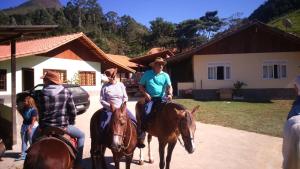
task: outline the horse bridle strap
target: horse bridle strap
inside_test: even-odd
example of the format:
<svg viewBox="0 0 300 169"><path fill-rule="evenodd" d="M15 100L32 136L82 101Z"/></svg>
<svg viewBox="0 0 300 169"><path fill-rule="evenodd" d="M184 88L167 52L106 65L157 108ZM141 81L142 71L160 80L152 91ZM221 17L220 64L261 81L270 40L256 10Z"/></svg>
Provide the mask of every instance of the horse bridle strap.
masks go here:
<svg viewBox="0 0 300 169"><path fill-rule="evenodd" d="M192 140L195 139L184 135L183 132L181 132L182 129L181 128L182 118L179 123L179 130L181 134L182 139L183 138L187 138ZM180 144L184 147L183 141L180 140L180 137L177 138Z"/></svg>

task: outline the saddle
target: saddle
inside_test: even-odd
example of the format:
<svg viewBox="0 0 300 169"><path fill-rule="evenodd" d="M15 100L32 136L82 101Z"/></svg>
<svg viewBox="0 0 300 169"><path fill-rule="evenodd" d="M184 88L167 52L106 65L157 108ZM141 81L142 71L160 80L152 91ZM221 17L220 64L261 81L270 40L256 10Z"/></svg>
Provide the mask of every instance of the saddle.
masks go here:
<svg viewBox="0 0 300 169"><path fill-rule="evenodd" d="M68 149L71 156L71 157L75 159L76 158L77 150L77 142L76 138L71 137L66 131L58 127L50 126L44 127L46 128L41 129L40 133L41 137L36 141L38 142L42 140L49 139L55 139L60 141L65 144Z"/></svg>
<svg viewBox="0 0 300 169"><path fill-rule="evenodd" d="M147 116L147 114L144 109L142 115L142 126L141 126L144 131L146 131L148 128L148 126L152 126L151 125L155 119L158 114L162 111L164 107L167 103L168 102L163 102L157 101L153 103L152 108L149 114Z"/></svg>

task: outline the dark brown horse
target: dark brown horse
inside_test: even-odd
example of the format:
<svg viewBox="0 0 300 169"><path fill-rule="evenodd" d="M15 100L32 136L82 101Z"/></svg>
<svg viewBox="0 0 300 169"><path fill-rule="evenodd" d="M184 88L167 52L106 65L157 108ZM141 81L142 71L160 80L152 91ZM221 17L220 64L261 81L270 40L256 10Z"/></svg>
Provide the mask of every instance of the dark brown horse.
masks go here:
<svg viewBox="0 0 300 169"><path fill-rule="evenodd" d="M73 168L74 157L72 157L66 144L60 140L56 138L52 137L48 137L34 143L29 149L28 148L26 159L24 163L24 169L69 169Z"/></svg>
<svg viewBox="0 0 300 169"><path fill-rule="evenodd" d="M107 168L104 156L106 148L110 148L113 154L113 158L115 163L115 168L119 169L119 164L121 157L125 155L126 159L126 169L130 169L130 167L133 156L134 151L136 147L137 141L137 136L136 127L131 121L127 113L126 102L124 102L118 110L111 106L112 114L111 120L108 126L107 134L100 134L99 129L99 125L102 109L95 112L91 119L90 125L91 141L91 150L90 150L92 161L92 168L96 169L96 167Z"/></svg>
<svg viewBox="0 0 300 169"><path fill-rule="evenodd" d="M194 119L195 113L199 108L199 106L197 106L191 111L188 110L182 105L170 102L165 104L162 109L157 111L153 118L149 120L147 127L148 137L148 148L149 162L152 163L153 159L151 153L150 144L152 136L156 136L159 142L159 146L160 164L159 162L160 169L165 169L163 168L169 169L173 150L177 142L179 135L183 136L182 137L184 146L188 153L193 153L195 149L194 138L194 134L196 129L195 118ZM142 100L136 104L136 112L138 124L141 124L140 120L144 113L144 101ZM165 148L167 144L168 146L166 160L164 159L165 153ZM140 164L143 164L143 160L141 156L141 151L140 153Z"/></svg>

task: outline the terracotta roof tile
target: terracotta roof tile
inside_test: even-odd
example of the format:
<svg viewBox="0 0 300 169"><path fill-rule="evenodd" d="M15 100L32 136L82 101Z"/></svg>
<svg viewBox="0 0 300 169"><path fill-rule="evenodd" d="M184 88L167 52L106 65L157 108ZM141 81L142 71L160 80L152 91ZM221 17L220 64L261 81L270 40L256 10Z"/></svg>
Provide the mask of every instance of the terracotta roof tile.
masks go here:
<svg viewBox="0 0 300 169"><path fill-rule="evenodd" d="M96 53L99 58L105 59L111 63L124 69L130 72L135 72L135 70L134 70L125 64L120 63L109 57L90 39L83 33L81 31L80 33L76 33L67 35L57 36L47 38L43 38L32 40L22 41L18 41L16 44L16 56L17 58L22 57L35 55L45 53L50 51L61 46L79 38L82 38L85 43L86 43L94 49L93 51ZM0 45L0 61L10 59L10 45Z"/></svg>
<svg viewBox="0 0 300 169"><path fill-rule="evenodd" d="M136 68L140 65L136 64L138 63L130 62L130 58L126 56L122 55L107 54L105 54L113 60L126 66L133 68Z"/></svg>
<svg viewBox="0 0 300 169"><path fill-rule="evenodd" d="M84 34L82 33L76 33L74 34L65 35L61 36L58 36L46 38L31 40L24 41L20 41L16 43L16 56L19 57L27 56L32 55L38 54L45 53L56 48L60 46L76 39L82 36ZM10 58L10 45L0 45L0 60L5 60Z"/></svg>

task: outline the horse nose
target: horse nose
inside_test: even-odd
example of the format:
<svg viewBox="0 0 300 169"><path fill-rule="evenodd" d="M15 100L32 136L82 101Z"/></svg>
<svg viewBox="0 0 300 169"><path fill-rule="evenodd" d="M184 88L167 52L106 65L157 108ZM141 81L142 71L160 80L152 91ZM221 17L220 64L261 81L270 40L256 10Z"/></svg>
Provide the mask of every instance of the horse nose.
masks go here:
<svg viewBox="0 0 300 169"><path fill-rule="evenodd" d="M119 151L120 151L121 147L121 145L120 141L119 136L114 136L113 139L112 145L111 145L114 150Z"/></svg>
<svg viewBox="0 0 300 169"><path fill-rule="evenodd" d="M194 153L195 149L196 148L192 148L187 152L190 154Z"/></svg>

